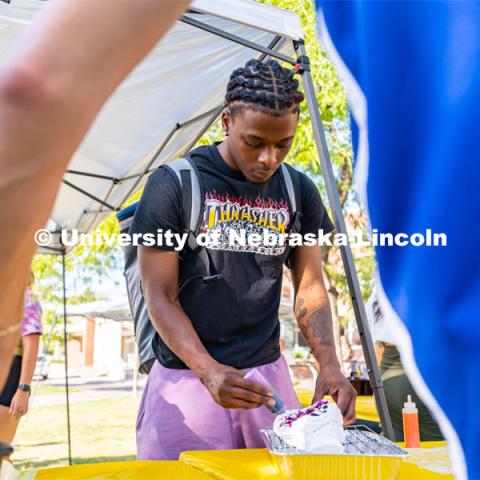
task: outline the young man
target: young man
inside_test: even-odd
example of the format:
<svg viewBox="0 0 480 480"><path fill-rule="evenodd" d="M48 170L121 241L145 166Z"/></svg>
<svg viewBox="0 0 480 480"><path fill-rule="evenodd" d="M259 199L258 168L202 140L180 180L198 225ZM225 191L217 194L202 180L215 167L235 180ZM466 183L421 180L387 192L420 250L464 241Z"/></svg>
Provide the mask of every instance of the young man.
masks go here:
<svg viewBox="0 0 480 480"><path fill-rule="evenodd" d="M280 353L278 309L281 295L282 267L290 252L288 248L231 244L227 240L231 231L251 233L267 231L276 236L291 229L293 214L279 168L291 147L298 121L299 104L303 99L292 71L283 68L275 61L261 62L251 59L245 67L233 71L226 93L227 107L222 119L226 140L220 144L196 148L190 155L198 170L204 189L205 206L201 229L203 233L219 232L219 241L210 245L208 251L213 267L224 277L216 283L207 283L186 273L188 269L187 257L172 246L139 247L139 263L144 295L152 322L158 333L153 344L157 358L150 373L139 410L137 422L138 459L176 459L183 450L199 449L255 448L264 446L258 429L272 426L274 415L265 407L274 403L271 390L263 385L244 379L245 370L255 366L283 398L287 408L296 408L298 404L286 363ZM355 392L340 371L333 342L330 308L322 277L320 246L299 246L291 252L292 268L295 290L295 313L300 327L321 367L315 390L314 401L329 393L337 401L347 424L355 420ZM182 234L182 191L175 174L166 168L160 168L149 179L132 224L131 233L157 233L159 229ZM306 176L289 167L291 174L298 176L302 197L301 234L332 231L333 226L327 215L316 187ZM178 288L189 276L191 280L180 293Z"/></svg>

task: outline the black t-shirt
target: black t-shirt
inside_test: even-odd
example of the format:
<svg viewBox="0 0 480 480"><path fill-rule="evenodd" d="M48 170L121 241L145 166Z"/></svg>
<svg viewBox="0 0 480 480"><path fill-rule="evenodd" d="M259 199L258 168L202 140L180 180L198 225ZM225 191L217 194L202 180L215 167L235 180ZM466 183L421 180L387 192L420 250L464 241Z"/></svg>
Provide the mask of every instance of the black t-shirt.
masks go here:
<svg viewBox="0 0 480 480"><path fill-rule="evenodd" d="M193 280L180 292L179 301L208 352L219 362L237 368L248 368L272 362L280 356L278 312L281 298L282 268L289 249L277 246L271 247L236 244L232 247L226 242L228 231L245 229L247 235L252 232L289 233L293 214L279 170L264 184L256 184L248 181L241 172L231 169L221 157L216 145L198 147L189 154L197 167L205 191L205 204L200 231L204 233L217 231L220 241L212 248L208 248L214 268L224 278L214 283L206 283L199 279ZM177 177L169 169L161 167L150 176L135 214L130 233L157 234L159 230L182 234L185 230L182 220L182 191ZM316 186L306 175L290 168L291 174L300 176L301 196L301 234L318 234L319 228L328 233L334 228L325 209ZM186 368L185 364L172 353L157 334L153 344L156 357L161 364L170 368ZM173 250L175 246L155 245L162 250ZM184 282L182 265L180 261L180 283Z"/></svg>

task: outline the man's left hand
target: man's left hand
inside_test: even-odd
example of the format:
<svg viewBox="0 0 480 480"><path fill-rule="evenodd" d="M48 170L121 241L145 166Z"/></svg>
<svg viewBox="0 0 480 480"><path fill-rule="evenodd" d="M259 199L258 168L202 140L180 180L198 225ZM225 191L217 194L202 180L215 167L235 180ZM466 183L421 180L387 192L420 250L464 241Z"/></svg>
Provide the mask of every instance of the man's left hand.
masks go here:
<svg viewBox="0 0 480 480"><path fill-rule="evenodd" d="M331 368L327 367L323 367L317 377L313 402L322 400L325 395L330 395L337 404L343 416L345 426L356 422L355 405L357 394L355 390L342 373L340 369L335 367Z"/></svg>

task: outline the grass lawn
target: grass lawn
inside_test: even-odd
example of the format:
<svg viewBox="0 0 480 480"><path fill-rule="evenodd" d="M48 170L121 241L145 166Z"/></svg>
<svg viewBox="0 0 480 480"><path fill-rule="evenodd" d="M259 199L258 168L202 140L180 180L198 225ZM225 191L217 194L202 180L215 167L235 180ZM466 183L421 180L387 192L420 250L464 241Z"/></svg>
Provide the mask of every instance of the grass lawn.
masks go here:
<svg viewBox="0 0 480 480"><path fill-rule="evenodd" d="M110 399L72 404L70 408L71 420L72 458L74 464L113 461L134 460L136 451L135 442L135 424L136 412L140 399L127 395ZM20 424L14 444L15 450L12 459L16 468L23 470L44 467L68 465L68 455L66 406L55 406L34 408Z"/></svg>
<svg viewBox="0 0 480 480"><path fill-rule="evenodd" d="M53 385L49 385L41 383L39 383L35 391L35 396L39 396L57 394L65 394L65 387L62 387ZM78 389L74 387L70 387L69 390L70 393L78 391Z"/></svg>

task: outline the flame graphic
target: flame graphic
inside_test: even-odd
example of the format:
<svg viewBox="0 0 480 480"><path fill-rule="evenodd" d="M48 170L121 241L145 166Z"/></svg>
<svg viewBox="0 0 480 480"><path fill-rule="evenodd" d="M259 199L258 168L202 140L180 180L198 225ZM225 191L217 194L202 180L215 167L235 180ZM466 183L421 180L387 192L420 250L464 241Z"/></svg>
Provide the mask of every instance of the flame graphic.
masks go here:
<svg viewBox="0 0 480 480"><path fill-rule="evenodd" d="M281 209L289 210L287 204L283 198L279 201L269 198L264 198L259 195L253 200L246 196L235 197L228 194L219 194L215 189L211 192L205 192L205 201L211 200L215 200L224 203L231 202L229 203L240 205L238 206L243 206L247 205L253 208L267 209L271 208L280 210Z"/></svg>

